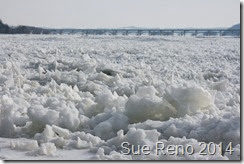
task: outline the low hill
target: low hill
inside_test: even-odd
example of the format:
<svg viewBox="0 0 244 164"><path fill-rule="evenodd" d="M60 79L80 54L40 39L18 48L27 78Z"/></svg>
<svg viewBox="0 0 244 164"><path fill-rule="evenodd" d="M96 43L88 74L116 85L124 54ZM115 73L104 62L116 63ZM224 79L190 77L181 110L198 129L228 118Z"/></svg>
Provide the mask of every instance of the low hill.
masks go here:
<svg viewBox="0 0 244 164"><path fill-rule="evenodd" d="M235 24L237 25L234 25L228 29L240 29L240 24Z"/></svg>

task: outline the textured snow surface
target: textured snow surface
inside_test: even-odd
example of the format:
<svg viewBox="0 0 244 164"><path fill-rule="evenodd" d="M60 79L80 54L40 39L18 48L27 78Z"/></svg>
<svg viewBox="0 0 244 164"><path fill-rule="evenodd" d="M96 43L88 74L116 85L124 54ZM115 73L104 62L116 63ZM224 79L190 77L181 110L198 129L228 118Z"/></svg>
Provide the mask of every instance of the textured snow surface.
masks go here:
<svg viewBox="0 0 244 164"><path fill-rule="evenodd" d="M89 36L67 35L56 36L34 35L0 35L0 159L8 160L29 159L61 160L65 159L138 160L187 160L191 159L208 160L225 160L232 159L236 160L240 158L240 38L214 38L139 36ZM192 155L156 155L155 150L155 142L162 142L166 145L193 145L196 152ZM200 142L218 144L222 142L224 151L231 141L234 151L232 155L227 152L203 155L199 154ZM124 155L121 145L122 141L135 145L147 145L151 147L150 155Z"/></svg>

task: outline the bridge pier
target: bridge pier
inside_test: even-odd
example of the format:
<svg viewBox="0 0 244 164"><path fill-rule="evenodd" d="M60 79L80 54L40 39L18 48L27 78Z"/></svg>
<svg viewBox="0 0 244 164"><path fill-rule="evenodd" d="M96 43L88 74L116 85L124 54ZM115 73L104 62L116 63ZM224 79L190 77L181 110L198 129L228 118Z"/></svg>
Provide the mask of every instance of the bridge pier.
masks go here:
<svg viewBox="0 0 244 164"><path fill-rule="evenodd" d="M117 30L113 30L112 33L112 35L117 35Z"/></svg>
<svg viewBox="0 0 244 164"><path fill-rule="evenodd" d="M138 30L138 35L142 35L142 30Z"/></svg>

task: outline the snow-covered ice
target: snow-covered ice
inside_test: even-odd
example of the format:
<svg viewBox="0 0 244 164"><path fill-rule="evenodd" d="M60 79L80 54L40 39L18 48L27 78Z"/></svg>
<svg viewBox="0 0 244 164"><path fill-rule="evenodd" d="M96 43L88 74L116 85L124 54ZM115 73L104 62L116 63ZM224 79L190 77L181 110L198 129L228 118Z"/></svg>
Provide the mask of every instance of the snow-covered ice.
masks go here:
<svg viewBox="0 0 244 164"><path fill-rule="evenodd" d="M0 35L0 159L7 160L88 160L188 160L192 159L207 160L240 160L240 38L221 37L213 38L144 36L90 36L68 35ZM196 151L192 154L164 155L156 153L156 142L163 142L165 146L170 145L192 146ZM125 154L122 145L124 141L136 146L148 145L150 149L149 155ZM209 146L205 155L200 153L204 145Z"/></svg>

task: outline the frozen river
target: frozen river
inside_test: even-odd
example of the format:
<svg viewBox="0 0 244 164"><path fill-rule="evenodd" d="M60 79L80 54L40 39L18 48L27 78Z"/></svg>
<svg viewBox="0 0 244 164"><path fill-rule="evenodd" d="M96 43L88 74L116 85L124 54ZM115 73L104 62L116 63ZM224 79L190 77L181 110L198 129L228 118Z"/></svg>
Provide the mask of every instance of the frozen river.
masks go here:
<svg viewBox="0 0 244 164"><path fill-rule="evenodd" d="M77 159L136 159L169 160L210 159L214 160L239 159L240 149L240 38L223 37L211 38L184 37L142 36L90 36L68 35L0 35L0 155L0 159L12 160L23 159L46 159L50 160ZM163 143L166 148L171 145L175 148L181 147L178 154L173 154L165 149L164 153L158 155L156 146L158 142ZM147 154L143 153L139 147L144 145L148 146ZM189 146L194 152L186 151L182 155L182 150ZM134 145L136 152L131 151Z"/></svg>

